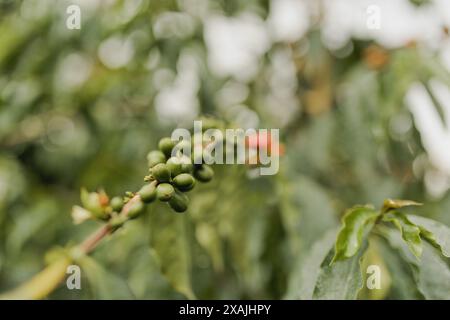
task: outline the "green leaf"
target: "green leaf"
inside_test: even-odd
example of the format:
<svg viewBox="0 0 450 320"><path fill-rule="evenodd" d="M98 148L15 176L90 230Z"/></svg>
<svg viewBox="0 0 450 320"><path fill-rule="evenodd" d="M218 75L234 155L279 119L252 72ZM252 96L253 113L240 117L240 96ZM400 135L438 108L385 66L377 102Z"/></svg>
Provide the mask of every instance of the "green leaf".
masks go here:
<svg viewBox="0 0 450 320"><path fill-rule="evenodd" d="M150 212L149 220L150 226L150 243L152 251L160 266L161 271L174 289L183 294L190 299L196 299L192 290L190 272L191 274L191 265L189 245L189 240L186 233L186 219L188 216L184 214L176 214L167 210L158 210L162 207L158 205L158 209Z"/></svg>
<svg viewBox="0 0 450 320"><path fill-rule="evenodd" d="M312 299L316 282L320 272L320 267L327 256L332 249L335 241L338 230L335 228L326 233L322 238L314 243L308 253L304 256L300 257L299 262L295 268L289 280L289 288L285 298L290 299L299 299L303 300L308 299Z"/></svg>
<svg viewBox="0 0 450 320"><path fill-rule="evenodd" d="M360 250L350 258L342 261L336 261L332 264L330 264L333 254L333 250L330 251L327 257L323 262L319 273L314 291L313 298L320 300L353 300L357 298L359 292L363 286L363 276L361 270L361 260L367 248L367 241L364 241L361 246L361 250Z"/></svg>
<svg viewBox="0 0 450 320"><path fill-rule="evenodd" d="M450 299L450 268L444 259L435 248L427 243L423 243L423 253L420 261L414 258L406 243L402 239L398 231L394 229L383 230L384 237L385 236L392 247L398 250L403 258L409 263L413 272L417 287L422 294L427 299Z"/></svg>
<svg viewBox="0 0 450 320"><path fill-rule="evenodd" d="M323 236L330 228L334 228L338 223L337 215L333 206L332 200L322 186L309 177L302 175L292 175L292 173L284 173L284 169L281 174L277 175L278 182L277 185L282 221L289 238L289 245L291 250L294 254L302 250L302 246L309 247Z"/></svg>
<svg viewBox="0 0 450 320"><path fill-rule="evenodd" d="M344 260L353 256L357 253L363 241L364 236L367 236L380 213L376 211L373 208L365 206L358 206L348 210L345 214L342 221L342 227L337 238L335 248L335 254L333 258L332 263L340 260Z"/></svg>
<svg viewBox="0 0 450 320"><path fill-rule="evenodd" d="M395 199L397 200L390 199L386 199L384 202L382 210L382 212L387 212L391 210L398 209L409 206L420 206L423 204L410 200L405 200Z"/></svg>
<svg viewBox="0 0 450 320"><path fill-rule="evenodd" d="M408 263L399 255L397 250L391 247L386 239L380 237L380 241L377 243L383 258L388 270L391 281L387 299L402 300L412 300L423 299L423 297L418 290L415 281L413 271Z"/></svg>
<svg viewBox="0 0 450 320"><path fill-rule="evenodd" d="M409 220L406 215L398 211L390 211L383 216L383 221L390 222L394 224L398 228L401 233L403 239L407 244L412 253L418 258L422 255L422 242L420 236L421 233L420 228Z"/></svg>
<svg viewBox="0 0 450 320"><path fill-rule="evenodd" d="M127 299L135 299L134 295L131 291L126 281L111 272L107 270L92 258L87 256L85 256L79 260L78 260L82 269L82 273L87 277L90 289L93 291L94 298L104 300Z"/></svg>
<svg viewBox="0 0 450 320"><path fill-rule="evenodd" d="M208 223L203 223L201 222L196 225L196 238L199 243L208 253L211 258L214 269L217 272L223 272L224 268L223 253L222 243L216 226Z"/></svg>
<svg viewBox="0 0 450 320"><path fill-rule="evenodd" d="M424 246L424 250L419 267L419 289L427 299L450 299L450 270L448 265L441 257L438 253L435 248L426 243Z"/></svg>
<svg viewBox="0 0 450 320"><path fill-rule="evenodd" d="M450 258L450 228L443 224L434 220L414 215L408 215L408 219L414 223L419 226L421 232L421 236L432 244L432 245L441 250L442 254L446 257Z"/></svg>

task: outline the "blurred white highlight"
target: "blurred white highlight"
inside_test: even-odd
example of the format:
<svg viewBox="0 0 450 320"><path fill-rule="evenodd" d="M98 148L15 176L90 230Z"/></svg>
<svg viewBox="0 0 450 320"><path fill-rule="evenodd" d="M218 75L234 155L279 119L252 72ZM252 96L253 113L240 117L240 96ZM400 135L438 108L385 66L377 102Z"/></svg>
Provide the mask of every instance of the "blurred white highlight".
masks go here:
<svg viewBox="0 0 450 320"><path fill-rule="evenodd" d="M414 117L415 124L421 135L422 142L428 154L429 160L434 167L425 174L425 180L428 192L433 196L438 197L448 190L450 186L449 182L450 172L450 91L447 86L436 80L429 81L430 89L442 107L443 117L442 120L431 98L422 84L418 83L414 84L409 90L405 99Z"/></svg>

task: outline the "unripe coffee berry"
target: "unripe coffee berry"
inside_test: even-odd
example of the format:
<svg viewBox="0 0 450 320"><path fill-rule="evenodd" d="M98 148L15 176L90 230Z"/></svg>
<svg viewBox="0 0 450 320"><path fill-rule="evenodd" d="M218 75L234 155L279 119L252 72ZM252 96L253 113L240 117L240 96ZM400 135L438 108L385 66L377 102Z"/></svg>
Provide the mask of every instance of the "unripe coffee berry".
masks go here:
<svg viewBox="0 0 450 320"><path fill-rule="evenodd" d="M160 151L164 153L164 154L167 158L171 157L173 147L174 148L176 144L176 142L174 141L172 141L172 139L168 137L167 137L160 139L158 146Z"/></svg>
<svg viewBox="0 0 450 320"><path fill-rule="evenodd" d="M162 152L158 150L153 150L155 151L150 151L147 155L148 166L151 168L157 164L162 163L163 163L166 161L166 157L165 156Z"/></svg>
<svg viewBox="0 0 450 320"><path fill-rule="evenodd" d="M154 178L160 182L169 182L171 177L171 175L170 171L168 167L165 163L160 163L156 165L151 169L151 173Z"/></svg>
<svg viewBox="0 0 450 320"><path fill-rule="evenodd" d="M173 183L175 187L182 191L187 191L191 190L194 186L195 184L195 180L191 175L186 173L181 173L183 174L178 175L173 179Z"/></svg>
<svg viewBox="0 0 450 320"><path fill-rule="evenodd" d="M172 185L168 183L162 183L158 185L156 189L157 194L157 198L161 201L166 202L170 200L173 195L175 191Z"/></svg>
<svg viewBox="0 0 450 320"><path fill-rule="evenodd" d="M120 215L118 216L114 216L116 217L111 218L109 222L112 228L112 229L116 229L120 227L127 221L127 217L123 216L124 215Z"/></svg>
<svg viewBox="0 0 450 320"><path fill-rule="evenodd" d="M221 122L216 119L212 118L206 118L202 119L202 130L205 131L211 129L215 129L221 126Z"/></svg>
<svg viewBox="0 0 450 320"><path fill-rule="evenodd" d="M189 201L188 197L184 194L178 191L176 191L173 195L171 199L169 200L169 204L172 209L177 212L183 212L187 210Z"/></svg>
<svg viewBox="0 0 450 320"><path fill-rule="evenodd" d="M180 159L182 171L182 173L192 173L193 170L193 166L192 162L190 158L186 156L181 156Z"/></svg>
<svg viewBox="0 0 450 320"><path fill-rule="evenodd" d="M144 203L139 199L140 200L135 200L130 206L128 210L128 217L131 219L133 219L139 216L144 210Z"/></svg>
<svg viewBox="0 0 450 320"><path fill-rule="evenodd" d="M120 197L113 197L110 202L111 207L114 211L119 212L121 211L124 205L123 199Z"/></svg>
<svg viewBox="0 0 450 320"><path fill-rule="evenodd" d="M167 160L166 164L169 169L172 178L182 173L182 164L179 157L172 157Z"/></svg>
<svg viewBox="0 0 450 320"><path fill-rule="evenodd" d="M194 175L196 179L202 182L208 182L212 179L214 175L214 171L213 170L209 165L204 164L194 170Z"/></svg>
<svg viewBox="0 0 450 320"><path fill-rule="evenodd" d="M156 193L157 181L154 181L149 184L144 185L138 192L139 195L144 203L149 203L153 202L156 198Z"/></svg>

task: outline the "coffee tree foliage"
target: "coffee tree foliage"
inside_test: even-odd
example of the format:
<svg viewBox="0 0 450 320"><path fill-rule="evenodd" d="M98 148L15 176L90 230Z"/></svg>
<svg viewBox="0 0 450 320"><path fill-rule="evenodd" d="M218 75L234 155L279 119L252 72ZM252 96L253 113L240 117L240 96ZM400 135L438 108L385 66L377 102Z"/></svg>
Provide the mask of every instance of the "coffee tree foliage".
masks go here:
<svg viewBox="0 0 450 320"><path fill-rule="evenodd" d="M211 48L206 44L205 17L215 14L236 18L246 11L262 21L270 15L268 1L110 1L82 8L82 30L68 30L65 25L67 3L52 1L1 1L0 10L0 297L45 297L56 299L254 298L293 299L450 299L450 193L432 197L425 187L426 171L433 169L415 125L396 131L394 123L414 123L405 103L406 92L415 81L426 85L433 77L448 86L450 77L433 52L413 43L394 49L386 49L372 42L353 39L346 48L333 51L322 44L320 25L313 25L302 38L293 42L271 41L259 59L253 76L244 79L212 71L208 60ZM187 211L181 214L159 201L139 208L140 218L128 221L112 220L123 204L113 196L136 197L148 172L146 153L157 148L159 140L177 127L191 126L192 120L207 116L236 127L254 125L263 128L279 128L284 148L278 175L257 176L251 167L240 165L215 165L213 179L207 184L198 183L190 193ZM159 105L166 89L181 82L194 85L193 95L174 101L181 108L171 113ZM104 238L89 255L75 250L97 227L114 224L115 233ZM68 290L64 284L67 264L81 265L82 290ZM99 215L74 227L70 214L73 206ZM367 284L371 264L381 269L381 288L369 291ZM88 205L91 198L106 199L107 215ZM185 66L194 64L194 77L178 77ZM103 52L121 52L108 61ZM38 273L34 283L26 282Z"/></svg>

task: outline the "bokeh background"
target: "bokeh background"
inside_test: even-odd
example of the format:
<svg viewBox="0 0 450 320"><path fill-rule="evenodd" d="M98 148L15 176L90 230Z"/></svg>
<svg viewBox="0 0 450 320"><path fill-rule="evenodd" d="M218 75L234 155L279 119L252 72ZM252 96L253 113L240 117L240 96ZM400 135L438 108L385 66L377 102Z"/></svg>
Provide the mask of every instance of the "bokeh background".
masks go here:
<svg viewBox="0 0 450 320"><path fill-rule="evenodd" d="M50 299L155 298L183 298L183 288L190 286L198 298L296 298L296 285L305 251L327 230L337 224L346 207L368 203L380 206L384 198L406 198L426 203L414 212L450 224L450 5L449 1L366 0L163 0L86 0L82 1L30 0L23 1L1 0L0 5L0 292L9 289L31 277L45 265L45 256L54 247L75 244L97 227L95 221L74 226L70 214L72 205L79 204L79 188L104 189L112 195L139 188L147 171L145 154L175 127L189 127L194 119L207 114L244 128L279 128L285 151L278 176L257 177L252 170L241 166L217 168L215 181L194 191L182 231L165 206L152 209L172 217L159 227L145 218L132 222L100 246L83 269L82 290L57 289ZM390 268L391 281L383 292L366 298L418 298L412 290L399 289L395 279L402 279L402 272ZM154 252L165 252L180 278L177 291L162 274ZM81 10L81 30L71 30L66 27L68 5L77 4ZM154 236L161 241L151 243Z"/></svg>

